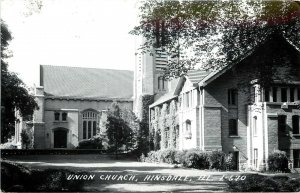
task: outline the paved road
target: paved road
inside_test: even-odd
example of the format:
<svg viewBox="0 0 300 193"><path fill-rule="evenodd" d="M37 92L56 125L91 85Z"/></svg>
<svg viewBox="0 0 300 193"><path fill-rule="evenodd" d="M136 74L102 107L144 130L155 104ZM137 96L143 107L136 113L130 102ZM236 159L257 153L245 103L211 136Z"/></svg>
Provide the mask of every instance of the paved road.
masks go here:
<svg viewBox="0 0 300 193"><path fill-rule="evenodd" d="M243 176L243 173L237 172L220 172L204 171L192 169L175 168L171 165L165 164L143 163L130 160L117 160L98 155L46 155L41 156L12 156L7 159L21 164L34 169L58 168L81 172L84 176L69 176L70 180L77 180L87 178L84 182L84 189L88 191L123 192L199 192L218 191L216 192L226 191L226 185L222 179L224 176L228 177L232 176L236 178Z"/></svg>

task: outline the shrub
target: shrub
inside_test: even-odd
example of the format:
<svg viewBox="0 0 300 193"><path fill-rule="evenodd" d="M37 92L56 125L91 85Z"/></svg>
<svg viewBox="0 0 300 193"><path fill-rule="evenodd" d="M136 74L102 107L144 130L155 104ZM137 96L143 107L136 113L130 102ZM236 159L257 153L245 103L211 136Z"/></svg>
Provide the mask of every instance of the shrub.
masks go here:
<svg viewBox="0 0 300 193"><path fill-rule="evenodd" d="M24 129L21 131L21 137L22 147L26 149L28 149L31 142L30 136L28 132Z"/></svg>
<svg viewBox="0 0 300 193"><path fill-rule="evenodd" d="M80 141L77 148L80 149L102 149L103 145L102 147L102 138L100 137L95 137L85 140Z"/></svg>
<svg viewBox="0 0 300 193"><path fill-rule="evenodd" d="M43 192L47 191L48 192L75 191L82 191L84 181L67 180L67 176L71 174L76 174L67 170L56 169L36 170L31 170L21 165L5 161L1 161L1 190L8 192L21 192L25 191L28 192L35 192L39 191ZM82 172L77 174L83 174Z"/></svg>
<svg viewBox="0 0 300 193"><path fill-rule="evenodd" d="M162 150L160 153L160 157L162 161L162 162L172 164L176 163L175 159L175 155L177 151L178 150L172 149L164 149L166 150Z"/></svg>
<svg viewBox="0 0 300 193"><path fill-rule="evenodd" d="M180 164L182 164L184 161L186 152L188 151L184 150L182 151L176 151L175 154L175 163Z"/></svg>
<svg viewBox="0 0 300 193"><path fill-rule="evenodd" d="M209 153L208 152L208 156L209 168L212 169L216 169L220 170L224 169L225 155L225 153L220 151L213 151Z"/></svg>
<svg viewBox="0 0 300 193"><path fill-rule="evenodd" d="M157 156L158 155L156 151L151 151L149 152L148 153L146 159L145 157L145 162L147 162L154 163L152 162L156 163L154 162L159 162L159 160Z"/></svg>
<svg viewBox="0 0 300 193"><path fill-rule="evenodd" d="M225 156L224 161L224 169L227 170L233 170L235 169L235 165L233 157L233 154L229 154Z"/></svg>
<svg viewBox="0 0 300 193"><path fill-rule="evenodd" d="M281 151L275 151L275 152L269 155L268 160L268 169L271 171L278 172L288 172L290 171L288 167L288 159L285 152Z"/></svg>
<svg viewBox="0 0 300 193"><path fill-rule="evenodd" d="M291 192L295 192L300 190L300 180L298 179L291 179L290 177L284 176L279 176L281 177L276 176L272 177L270 176L266 176L255 174L247 174L245 180L234 180L230 181L229 179L225 179L226 184L227 183L229 192L230 191L239 192Z"/></svg>
<svg viewBox="0 0 300 193"><path fill-rule="evenodd" d="M184 158L183 164L184 166L189 168L204 169L208 169L209 167L208 156L206 152L204 152L197 150L188 150L185 155Z"/></svg>

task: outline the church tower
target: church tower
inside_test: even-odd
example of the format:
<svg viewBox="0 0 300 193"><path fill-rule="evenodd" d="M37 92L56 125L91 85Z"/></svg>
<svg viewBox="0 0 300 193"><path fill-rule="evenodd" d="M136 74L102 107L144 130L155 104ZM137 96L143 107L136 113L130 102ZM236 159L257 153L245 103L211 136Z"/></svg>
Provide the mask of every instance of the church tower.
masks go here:
<svg viewBox="0 0 300 193"><path fill-rule="evenodd" d="M162 95L168 92L168 82L164 79L163 74L164 74L164 70L167 66L168 59L167 54L163 52L159 49L154 49L153 47L154 51L152 56L150 53L141 54L137 54L136 57L134 75L134 112L137 114L138 118L141 118L140 115L141 104L139 104L142 96L149 95L153 96L154 101ZM143 42L141 41L137 43L138 47Z"/></svg>

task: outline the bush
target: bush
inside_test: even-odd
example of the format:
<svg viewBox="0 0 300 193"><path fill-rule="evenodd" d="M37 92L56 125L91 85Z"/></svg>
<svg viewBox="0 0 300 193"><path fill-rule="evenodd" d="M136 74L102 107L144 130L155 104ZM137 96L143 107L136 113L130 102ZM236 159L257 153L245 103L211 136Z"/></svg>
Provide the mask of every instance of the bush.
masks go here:
<svg viewBox="0 0 300 193"><path fill-rule="evenodd" d="M213 151L209 153L208 154L208 159L209 165L209 169L215 169L222 170L226 168L224 168L225 164L224 165L225 161L225 153L220 151Z"/></svg>
<svg viewBox="0 0 300 193"><path fill-rule="evenodd" d="M159 162L159 160L157 156L159 154L155 151L150 151L147 155L146 159L145 157L145 162L156 163L154 162Z"/></svg>
<svg viewBox="0 0 300 193"><path fill-rule="evenodd" d="M205 152L204 152L197 150L190 150L188 151L187 151L184 157L183 165L186 167L190 168L203 169L208 169L209 167L208 154Z"/></svg>
<svg viewBox="0 0 300 193"><path fill-rule="evenodd" d="M235 168L235 164L233 158L233 154L229 154L225 156L224 161L224 169L227 170L234 170Z"/></svg>
<svg viewBox="0 0 300 193"><path fill-rule="evenodd" d="M281 151L275 151L275 152L269 155L268 160L268 168L270 171L279 172L288 172L290 171L288 167L288 159L285 152Z"/></svg>
<svg viewBox="0 0 300 193"><path fill-rule="evenodd" d="M85 140L80 141L77 148L80 149L102 149L103 145L102 147L102 138L100 137L95 137Z"/></svg>
<svg viewBox="0 0 300 193"><path fill-rule="evenodd" d="M177 150L173 149L164 149L166 150L162 150L160 153L160 157L162 162L172 164L176 163L175 158L175 157Z"/></svg>
<svg viewBox="0 0 300 193"><path fill-rule="evenodd" d="M38 191L45 192L45 191L50 192L73 191L71 192L78 191L83 191L83 185L84 181L67 180L67 176L71 174L76 174L67 170L56 169L36 170L31 170L21 165L5 161L1 161L1 189L6 192L24 192L22 191L30 192L34 192ZM79 174L84 174L82 173L76 173Z"/></svg>
<svg viewBox="0 0 300 193"><path fill-rule="evenodd" d="M284 176L273 176L275 177L266 176L255 174L247 174L245 180L234 180L230 181L229 179L225 179L226 184L227 183L229 192L230 191L239 192L296 192L300 190L300 179L291 179L290 177Z"/></svg>
<svg viewBox="0 0 300 193"><path fill-rule="evenodd" d="M184 161L186 152L188 151L184 150L182 151L176 151L175 154L175 163L180 164L182 164Z"/></svg>

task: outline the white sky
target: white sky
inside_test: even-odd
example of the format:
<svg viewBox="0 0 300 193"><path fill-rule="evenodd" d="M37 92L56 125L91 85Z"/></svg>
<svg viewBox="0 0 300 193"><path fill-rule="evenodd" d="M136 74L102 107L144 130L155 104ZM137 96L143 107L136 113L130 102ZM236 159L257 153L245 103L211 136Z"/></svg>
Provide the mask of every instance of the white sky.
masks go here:
<svg viewBox="0 0 300 193"><path fill-rule="evenodd" d="M30 16L25 16L23 12L26 12L25 0L1 0L1 17L6 23L13 36L13 39L10 43L9 49L13 52L13 57L8 60L10 70L18 73L20 78L29 86L39 85L39 64L52 65L88 67L133 70L135 62L135 37L127 33L133 28L136 21L136 11L135 4L136 0L42 0L43 6L40 13L35 13Z"/></svg>

